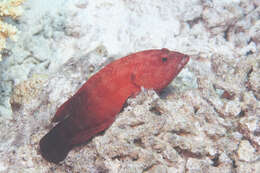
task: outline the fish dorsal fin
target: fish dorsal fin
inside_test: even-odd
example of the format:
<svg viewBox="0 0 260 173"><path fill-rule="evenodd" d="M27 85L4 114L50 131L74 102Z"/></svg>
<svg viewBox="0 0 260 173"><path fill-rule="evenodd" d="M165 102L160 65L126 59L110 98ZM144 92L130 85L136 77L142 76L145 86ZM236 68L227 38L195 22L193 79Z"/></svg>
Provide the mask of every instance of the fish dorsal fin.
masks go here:
<svg viewBox="0 0 260 173"><path fill-rule="evenodd" d="M58 122L63 120L74 114L75 114L75 110L78 110L78 108L82 107L82 103L86 103L86 96L84 92L80 91L77 93L69 99L62 105L59 108L55 114L55 115L52 120L52 122Z"/></svg>
<svg viewBox="0 0 260 173"><path fill-rule="evenodd" d="M70 112L70 108L71 98L69 99L59 107L59 108L56 112L52 120L52 122L57 122L61 121L65 119L69 116Z"/></svg>

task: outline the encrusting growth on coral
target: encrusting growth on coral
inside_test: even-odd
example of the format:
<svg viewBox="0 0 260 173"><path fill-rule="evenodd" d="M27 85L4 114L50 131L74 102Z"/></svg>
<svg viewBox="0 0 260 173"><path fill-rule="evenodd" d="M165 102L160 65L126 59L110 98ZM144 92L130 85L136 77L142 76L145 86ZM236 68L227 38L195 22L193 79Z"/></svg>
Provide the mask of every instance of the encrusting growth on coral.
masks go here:
<svg viewBox="0 0 260 173"><path fill-rule="evenodd" d="M15 19L21 15L23 11L22 7L20 5L26 0L2 0L0 3L0 51L2 51L5 47L6 46L5 43L7 38L9 38L14 41L18 40L17 39L17 37L18 29L14 26L10 24L4 22L4 18L6 17L10 17L14 19ZM2 56L0 53L0 61L2 60Z"/></svg>

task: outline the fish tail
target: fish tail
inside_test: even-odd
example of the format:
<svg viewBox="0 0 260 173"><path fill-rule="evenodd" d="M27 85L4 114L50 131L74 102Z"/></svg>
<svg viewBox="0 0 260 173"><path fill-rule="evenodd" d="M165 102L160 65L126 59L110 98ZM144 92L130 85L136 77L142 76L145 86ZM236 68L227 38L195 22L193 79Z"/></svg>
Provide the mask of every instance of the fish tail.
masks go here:
<svg viewBox="0 0 260 173"><path fill-rule="evenodd" d="M62 121L49 131L40 141L40 152L43 157L48 161L51 162L56 163L56 164L65 159L67 155L72 148L73 147L70 143L70 139L77 133L77 129L72 122L70 118L68 118Z"/></svg>

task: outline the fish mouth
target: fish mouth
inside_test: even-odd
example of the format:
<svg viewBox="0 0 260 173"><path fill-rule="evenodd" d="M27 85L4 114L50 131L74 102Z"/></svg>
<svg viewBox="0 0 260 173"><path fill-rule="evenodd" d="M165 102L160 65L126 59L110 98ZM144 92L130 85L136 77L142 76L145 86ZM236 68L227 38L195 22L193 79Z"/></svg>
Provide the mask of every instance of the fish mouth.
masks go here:
<svg viewBox="0 0 260 173"><path fill-rule="evenodd" d="M190 58L188 55L183 55L179 60L178 66L177 67L177 71L180 72L180 71L188 62Z"/></svg>
<svg viewBox="0 0 260 173"><path fill-rule="evenodd" d="M179 63L183 65L181 66L185 66L188 62L190 58L188 55L184 55L182 58L181 62Z"/></svg>

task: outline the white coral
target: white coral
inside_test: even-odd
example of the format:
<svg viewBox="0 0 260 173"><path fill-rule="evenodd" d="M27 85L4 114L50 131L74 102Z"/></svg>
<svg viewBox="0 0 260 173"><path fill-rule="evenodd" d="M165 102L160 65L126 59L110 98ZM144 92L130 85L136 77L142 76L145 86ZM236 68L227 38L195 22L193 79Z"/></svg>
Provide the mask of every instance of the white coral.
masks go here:
<svg viewBox="0 0 260 173"><path fill-rule="evenodd" d="M17 28L15 26L5 23L3 18L6 17L10 17L14 19L15 19L21 15L23 11L21 6L20 5L25 1L23 0L2 0L0 3L0 51L5 48L6 37L7 38L9 38L13 40L14 41L18 40L17 39L16 35L18 32ZM2 60L2 56L0 53L0 61Z"/></svg>

